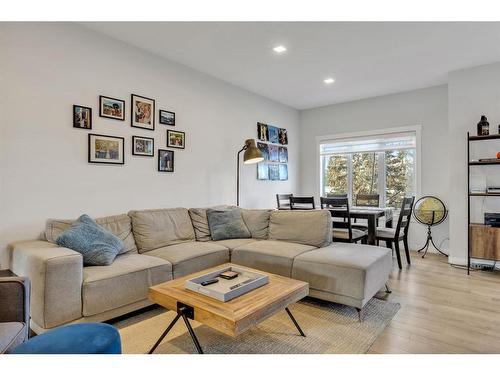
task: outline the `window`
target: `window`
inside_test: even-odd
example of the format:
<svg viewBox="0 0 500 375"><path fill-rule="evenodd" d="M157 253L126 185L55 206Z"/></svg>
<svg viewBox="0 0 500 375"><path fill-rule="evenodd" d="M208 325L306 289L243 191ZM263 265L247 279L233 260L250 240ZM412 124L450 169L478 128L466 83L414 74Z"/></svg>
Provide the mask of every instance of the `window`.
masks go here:
<svg viewBox="0 0 500 375"><path fill-rule="evenodd" d="M321 170L320 183L322 196L333 196L339 194L347 194L354 205L358 195L379 195L380 206L398 208L405 196L416 195L416 131L409 131L360 137L343 138L321 141L320 146L320 158Z"/></svg>

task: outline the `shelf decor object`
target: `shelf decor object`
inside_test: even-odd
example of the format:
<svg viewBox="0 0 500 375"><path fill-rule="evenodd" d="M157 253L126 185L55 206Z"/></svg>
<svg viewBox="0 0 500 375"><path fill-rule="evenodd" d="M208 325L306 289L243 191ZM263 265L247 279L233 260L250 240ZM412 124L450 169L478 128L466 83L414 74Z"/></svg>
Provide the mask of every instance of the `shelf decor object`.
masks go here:
<svg viewBox="0 0 500 375"><path fill-rule="evenodd" d="M253 164L258 163L264 160L261 150L257 148L256 143L254 139L247 139L243 147L238 151L237 156L237 193L236 191L237 199L237 206L239 206L239 199L240 193L239 195L240 185L240 155L244 150L243 160L244 164Z"/></svg>
<svg viewBox="0 0 500 375"><path fill-rule="evenodd" d="M431 227L438 225L446 219L448 212L444 204L439 198L432 196L424 196L417 200L414 206L413 214L416 220L420 223L427 226L427 238L425 244L417 251L420 252L425 249L422 259L427 253L427 252L431 243L438 252L448 257L448 254L445 253L437 247L432 238Z"/></svg>
<svg viewBox="0 0 500 375"><path fill-rule="evenodd" d="M487 159L471 160L470 153L471 142L483 141L500 140L500 134L489 134L482 128L480 133L480 125L484 120L486 124L482 124L483 126L487 124L486 117L482 116L480 123L478 123L478 134L486 133L486 135L471 136L467 131L467 149L468 171L467 183L468 185L468 231L467 229L468 239L467 270L467 274L470 274L471 258L477 259L494 260L500 260L500 228L496 228L478 223L471 223L471 198L476 197L500 197L500 193L494 192L478 192L471 188L471 167L485 165L500 165L500 159Z"/></svg>
<svg viewBox="0 0 500 375"><path fill-rule="evenodd" d="M482 115L480 120L477 125L477 134L478 136L482 136L489 135L489 123L485 115Z"/></svg>

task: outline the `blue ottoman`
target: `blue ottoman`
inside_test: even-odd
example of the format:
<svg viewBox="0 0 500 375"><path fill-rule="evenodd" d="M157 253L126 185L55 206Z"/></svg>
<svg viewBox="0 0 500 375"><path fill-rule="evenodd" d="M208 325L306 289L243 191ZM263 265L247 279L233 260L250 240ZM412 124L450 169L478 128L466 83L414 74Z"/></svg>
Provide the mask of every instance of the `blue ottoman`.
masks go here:
<svg viewBox="0 0 500 375"><path fill-rule="evenodd" d="M81 324L74 324L58 328L37 336L16 347L12 352L14 354L121 354L121 341L119 333L117 329L109 324L99 323L83 323Z"/></svg>

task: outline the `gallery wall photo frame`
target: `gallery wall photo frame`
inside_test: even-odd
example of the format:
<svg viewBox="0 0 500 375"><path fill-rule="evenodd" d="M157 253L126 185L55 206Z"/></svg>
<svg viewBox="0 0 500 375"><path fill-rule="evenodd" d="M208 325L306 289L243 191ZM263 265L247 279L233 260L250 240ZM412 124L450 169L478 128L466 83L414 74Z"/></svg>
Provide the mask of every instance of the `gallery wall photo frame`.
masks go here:
<svg viewBox="0 0 500 375"><path fill-rule="evenodd" d="M184 149L185 147L185 133L181 131L169 130L167 130L167 147L174 148Z"/></svg>
<svg viewBox="0 0 500 375"><path fill-rule="evenodd" d="M154 157L154 138L145 137L139 136L132 136L132 155L139 156Z"/></svg>
<svg viewBox="0 0 500 375"><path fill-rule="evenodd" d="M123 137L119 137L107 135L90 133L88 136L88 163L123 165L125 163L124 148L125 139Z"/></svg>
<svg viewBox="0 0 500 375"><path fill-rule="evenodd" d="M265 142L269 142L268 125L263 123L258 122L257 125L257 130L258 140Z"/></svg>
<svg viewBox="0 0 500 375"><path fill-rule="evenodd" d="M123 100L101 95L99 97L99 116L101 117L113 119L123 121L125 120L125 101Z"/></svg>
<svg viewBox="0 0 500 375"><path fill-rule="evenodd" d="M86 130L92 130L92 109L93 108L79 105L73 105L73 127Z"/></svg>
<svg viewBox="0 0 500 375"><path fill-rule="evenodd" d="M164 110L159 109L159 120L160 124L172 126L175 126L175 112Z"/></svg>
<svg viewBox="0 0 500 375"><path fill-rule="evenodd" d="M135 94L131 94L131 126L133 127L145 129L155 131L155 100L153 99L142 96Z"/></svg>
<svg viewBox="0 0 500 375"><path fill-rule="evenodd" d="M172 150L158 149L158 171L161 172L174 172L174 151Z"/></svg>

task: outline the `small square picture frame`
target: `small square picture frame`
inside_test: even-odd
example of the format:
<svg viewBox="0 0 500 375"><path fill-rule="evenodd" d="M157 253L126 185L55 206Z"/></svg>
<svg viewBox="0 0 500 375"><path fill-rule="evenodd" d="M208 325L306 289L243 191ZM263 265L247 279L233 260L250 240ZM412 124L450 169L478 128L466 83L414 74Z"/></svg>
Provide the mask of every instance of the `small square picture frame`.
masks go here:
<svg viewBox="0 0 500 375"><path fill-rule="evenodd" d="M86 130L92 130L92 108L84 106L78 105L73 105L73 127L76 128Z"/></svg>
<svg viewBox="0 0 500 375"><path fill-rule="evenodd" d="M132 155L150 157L154 157L154 138L138 136L132 136Z"/></svg>
<svg viewBox="0 0 500 375"><path fill-rule="evenodd" d="M101 95L99 97L99 116L101 117L123 121L125 120L125 101L123 100Z"/></svg>
<svg viewBox="0 0 500 375"><path fill-rule="evenodd" d="M168 111L166 110L161 110L160 108L159 113L159 120L160 124L171 126L175 126L175 112Z"/></svg>
<svg viewBox="0 0 500 375"><path fill-rule="evenodd" d="M170 173L174 172L174 151L172 150L158 149L158 172L166 172Z"/></svg>
<svg viewBox="0 0 500 375"><path fill-rule="evenodd" d="M169 130L167 130L167 147L172 148L185 149L185 133L181 131Z"/></svg>

